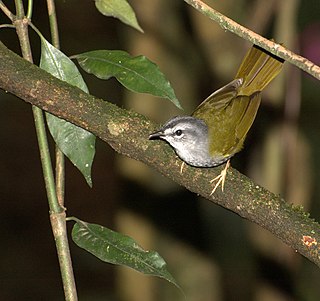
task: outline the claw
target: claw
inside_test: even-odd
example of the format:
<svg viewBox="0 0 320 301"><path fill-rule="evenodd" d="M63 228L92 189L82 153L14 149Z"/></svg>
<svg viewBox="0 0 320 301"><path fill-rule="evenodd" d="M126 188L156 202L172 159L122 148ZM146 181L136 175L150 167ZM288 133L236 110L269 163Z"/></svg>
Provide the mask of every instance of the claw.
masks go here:
<svg viewBox="0 0 320 301"><path fill-rule="evenodd" d="M180 174L182 174L184 167L185 163L183 161L180 167Z"/></svg>
<svg viewBox="0 0 320 301"><path fill-rule="evenodd" d="M210 192L210 196L214 193L221 183L221 187L222 193L224 190L224 186L227 173L227 170L230 166L230 160L228 160L225 167L218 176L211 180L210 183L212 183L217 182L214 187L211 193Z"/></svg>

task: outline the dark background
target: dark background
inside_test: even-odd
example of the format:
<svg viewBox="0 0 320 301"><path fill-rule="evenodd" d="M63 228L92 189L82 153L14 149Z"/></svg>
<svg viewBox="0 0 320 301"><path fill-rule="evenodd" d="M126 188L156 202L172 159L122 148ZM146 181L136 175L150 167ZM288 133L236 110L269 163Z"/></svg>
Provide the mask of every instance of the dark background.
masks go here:
<svg viewBox="0 0 320 301"><path fill-rule="evenodd" d="M145 248L156 250L167 260L171 272L184 289L188 300L256 300L260 301L305 300L320 300L320 273L317 267L273 237L270 233L226 210L201 199L159 175L143 165L118 155L107 144L97 141L97 150L92 172L93 188L89 188L80 173L68 161L66 176L66 200L67 214L91 222L100 224L132 236ZM232 79L242 58L250 44L221 28L194 10L181 0L140 0L130 1L145 32L141 34L112 18L103 17L95 8L94 1L56 1L62 52L70 55L96 49L123 49L134 55L143 54L158 64L169 80L187 114L208 95ZM0 96L0 180L0 236L2 241L0 251L0 300L63 300L63 293L53 237L51 231L37 143L30 105L1 91ZM316 80L288 64L284 71L263 95L263 101L256 120L245 144L244 150L232 159L232 165L268 189L283 196L287 201L303 205L316 220L320 220L319 195L319 138L320 86ZM233 19L268 38L272 38L316 63L320 63L320 6L319 0L299 1L269 1L230 0L226 1L207 1L207 3ZM183 296L165 281L143 276L133 271L105 264L77 247L70 239L72 257L80 300L183 300ZM135 110L161 123L180 112L166 100L124 91L114 78L105 82L83 73L91 93L126 108ZM32 21L50 41L47 13L44 1L35 1ZM20 54L18 42L14 29L1 28L0 33L1 41L14 51ZM30 30L35 63L39 62L39 38ZM1 24L9 22L2 13L0 19ZM4 1L9 7L10 1Z"/></svg>

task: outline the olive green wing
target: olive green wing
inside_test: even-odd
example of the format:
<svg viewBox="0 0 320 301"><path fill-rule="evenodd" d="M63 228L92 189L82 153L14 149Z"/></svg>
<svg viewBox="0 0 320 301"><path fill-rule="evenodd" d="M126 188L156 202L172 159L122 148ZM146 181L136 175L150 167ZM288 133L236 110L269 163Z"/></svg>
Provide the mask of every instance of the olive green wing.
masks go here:
<svg viewBox="0 0 320 301"><path fill-rule="evenodd" d="M233 82L219 90L210 96L208 101L201 104L195 111L192 116L204 120L208 126L209 130L209 140L210 147L209 152L214 157L229 157L241 150L245 138L254 120L260 104L260 93L257 93L251 96L237 96L240 85L235 86Z"/></svg>
<svg viewBox="0 0 320 301"><path fill-rule="evenodd" d="M260 105L261 99L261 94L262 93L258 92L250 96L239 96L235 99L231 105L230 113L226 116L234 121L233 125L234 126L230 125L230 130L235 132L229 134L228 145L226 145L224 151L229 154L232 155L238 152L242 149L245 138L253 123Z"/></svg>
<svg viewBox="0 0 320 301"><path fill-rule="evenodd" d="M225 109L233 99L237 96L237 92L243 81L242 79L236 79L231 82L223 87L219 89L214 92L203 101L195 110L191 115L197 118L202 118L199 116L210 115L207 113L214 114L218 114L220 111Z"/></svg>
<svg viewBox="0 0 320 301"><path fill-rule="evenodd" d="M218 90L211 95L194 111L193 116L204 120L209 127L210 155L218 157L230 157L241 149L245 138L254 120L259 107L261 98L260 93L280 71L284 61L261 48L257 46L253 46L248 52L242 62L235 79L227 85Z"/></svg>

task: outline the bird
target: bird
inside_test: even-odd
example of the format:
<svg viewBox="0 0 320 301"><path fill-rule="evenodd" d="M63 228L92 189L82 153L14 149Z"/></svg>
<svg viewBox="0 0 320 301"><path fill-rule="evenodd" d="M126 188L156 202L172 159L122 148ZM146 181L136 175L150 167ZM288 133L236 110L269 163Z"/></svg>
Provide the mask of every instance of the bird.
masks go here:
<svg viewBox="0 0 320 301"><path fill-rule="evenodd" d="M243 147L246 136L254 121L261 101L261 92L280 72L285 61L256 45L253 45L246 54L233 80L229 83L214 92L203 101L194 111L190 116L177 116L170 119L159 129L149 135L149 140L160 139L166 141L173 148L180 159L189 165L196 167L208 168L217 166L227 162L225 167L219 176L211 180L212 183L216 183L212 190L212 195L220 184L223 192L228 167L230 166L230 158L240 151Z"/></svg>

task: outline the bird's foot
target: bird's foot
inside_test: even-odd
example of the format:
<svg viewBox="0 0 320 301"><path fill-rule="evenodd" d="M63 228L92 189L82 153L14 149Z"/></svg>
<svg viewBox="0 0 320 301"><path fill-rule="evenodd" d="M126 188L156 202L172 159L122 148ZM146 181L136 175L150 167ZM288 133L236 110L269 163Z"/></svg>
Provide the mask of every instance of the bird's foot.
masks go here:
<svg viewBox="0 0 320 301"><path fill-rule="evenodd" d="M228 168L230 167L230 160L228 160L225 167L218 176L211 180L210 183L212 183L216 182L216 183L211 193L210 192L210 196L214 193L221 183L221 190L223 191Z"/></svg>
<svg viewBox="0 0 320 301"><path fill-rule="evenodd" d="M180 174L184 173L183 172L184 167L185 163L186 162L182 162L180 168Z"/></svg>

